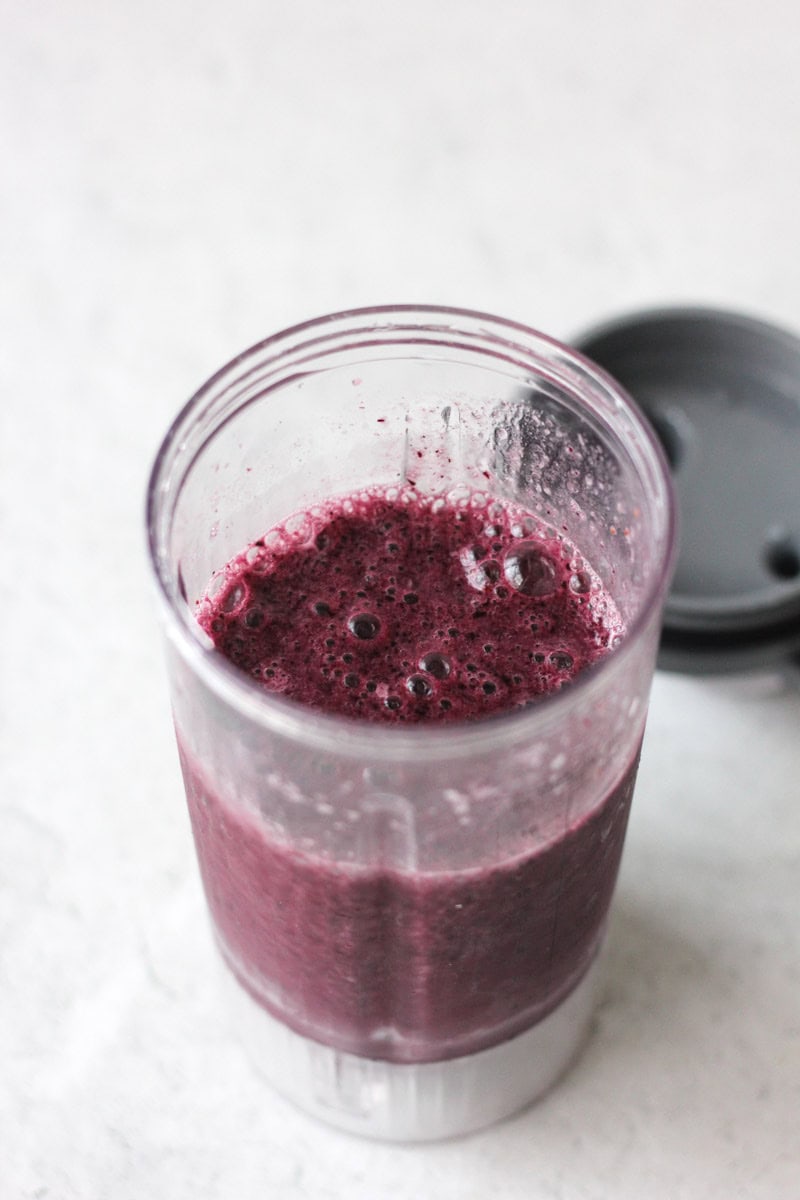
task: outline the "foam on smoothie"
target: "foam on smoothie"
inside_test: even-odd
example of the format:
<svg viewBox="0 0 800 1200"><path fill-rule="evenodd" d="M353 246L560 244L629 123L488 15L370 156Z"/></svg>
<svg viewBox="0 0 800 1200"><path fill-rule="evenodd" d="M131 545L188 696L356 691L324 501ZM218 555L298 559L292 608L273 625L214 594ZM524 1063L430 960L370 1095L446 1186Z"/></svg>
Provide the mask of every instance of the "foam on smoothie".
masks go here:
<svg viewBox="0 0 800 1200"><path fill-rule="evenodd" d="M266 689L327 712L370 721L408 722L474 719L527 704L560 687L604 655L623 630L616 609L591 568L568 541L518 506L473 493L456 504L398 489L373 489L323 503L278 525L226 565L215 578L198 611L199 622L222 655Z"/></svg>

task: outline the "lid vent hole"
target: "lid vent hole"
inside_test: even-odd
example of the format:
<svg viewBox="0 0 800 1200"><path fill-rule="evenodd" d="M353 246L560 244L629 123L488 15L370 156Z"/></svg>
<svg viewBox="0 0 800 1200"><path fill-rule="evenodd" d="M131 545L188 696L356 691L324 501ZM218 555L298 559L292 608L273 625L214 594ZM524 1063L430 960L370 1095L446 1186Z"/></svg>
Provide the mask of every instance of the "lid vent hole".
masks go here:
<svg viewBox="0 0 800 1200"><path fill-rule="evenodd" d="M765 563L768 570L773 577L783 581L792 580L800 576L800 541L787 534L779 534L768 539L765 551Z"/></svg>
<svg viewBox="0 0 800 1200"><path fill-rule="evenodd" d="M655 431L663 449L670 467L674 472L681 464L684 457L684 440L677 421L670 414L663 411L654 410L648 413L649 420Z"/></svg>

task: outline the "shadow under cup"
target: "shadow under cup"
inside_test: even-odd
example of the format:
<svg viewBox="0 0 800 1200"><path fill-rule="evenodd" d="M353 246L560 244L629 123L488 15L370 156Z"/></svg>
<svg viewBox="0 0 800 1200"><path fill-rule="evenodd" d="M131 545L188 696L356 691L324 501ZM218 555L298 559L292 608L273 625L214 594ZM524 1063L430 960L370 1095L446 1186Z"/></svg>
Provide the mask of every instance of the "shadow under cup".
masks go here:
<svg viewBox="0 0 800 1200"><path fill-rule="evenodd" d="M456 310L402 307L345 313L288 330L241 355L200 390L169 430L153 469L148 502L149 542L164 626L175 726L200 868L239 1028L263 1074L303 1108L347 1129L393 1139L435 1138L466 1132L513 1112L546 1089L572 1059L589 1021L597 962L621 855L665 597L674 558L674 512L667 468L649 428L618 385L579 355L532 331L498 319ZM618 648L568 686L526 709L470 724L379 726L327 715L262 691L214 651L193 616L214 572L275 525L325 499L375 485L434 496L454 505L512 500L532 512L590 561L623 618L627 632Z"/></svg>

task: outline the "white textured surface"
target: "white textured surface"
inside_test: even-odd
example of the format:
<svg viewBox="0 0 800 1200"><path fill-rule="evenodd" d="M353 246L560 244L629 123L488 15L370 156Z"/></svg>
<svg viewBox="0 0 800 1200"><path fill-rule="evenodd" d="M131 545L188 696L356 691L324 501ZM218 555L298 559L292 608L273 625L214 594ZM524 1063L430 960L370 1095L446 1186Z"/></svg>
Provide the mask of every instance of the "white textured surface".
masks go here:
<svg viewBox="0 0 800 1200"><path fill-rule="evenodd" d="M627 307L682 300L734 306L800 329L797 231L800 208L800 9L788 0L758 4L515 3L232 0L224 6L178 0L31 2L0 5L0 614L0 1197L4 1200L278 1199L607 1200L793 1200L800 1192L800 694L776 679L705 681L659 676L610 939L609 980L589 1048L561 1085L532 1111L465 1141L413 1149L364 1143L313 1124L263 1088L226 1031L182 799L142 548L141 503L148 461L179 402L232 353L290 322L355 304L409 300L477 306L564 335Z"/></svg>

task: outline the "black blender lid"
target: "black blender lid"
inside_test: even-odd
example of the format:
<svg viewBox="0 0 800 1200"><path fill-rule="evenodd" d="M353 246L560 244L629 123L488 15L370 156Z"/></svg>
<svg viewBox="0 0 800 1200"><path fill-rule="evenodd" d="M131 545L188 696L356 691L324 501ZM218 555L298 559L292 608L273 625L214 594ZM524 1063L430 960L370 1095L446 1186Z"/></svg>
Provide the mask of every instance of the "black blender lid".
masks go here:
<svg viewBox="0 0 800 1200"><path fill-rule="evenodd" d="M672 468L680 516L681 544L673 586L666 606L659 661L661 667L692 672L710 672L763 667L800 653L800 339L777 327L740 314L701 308L669 308L624 316L591 329L572 341L576 348L612 375L635 399L657 432Z"/></svg>

